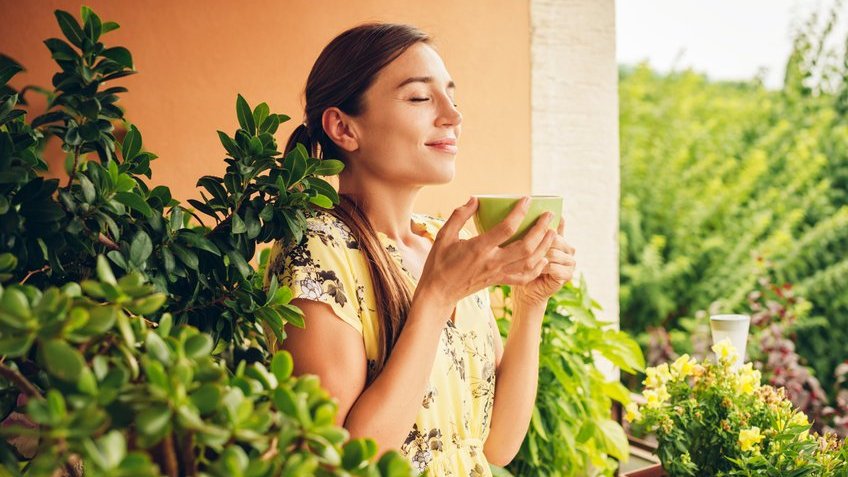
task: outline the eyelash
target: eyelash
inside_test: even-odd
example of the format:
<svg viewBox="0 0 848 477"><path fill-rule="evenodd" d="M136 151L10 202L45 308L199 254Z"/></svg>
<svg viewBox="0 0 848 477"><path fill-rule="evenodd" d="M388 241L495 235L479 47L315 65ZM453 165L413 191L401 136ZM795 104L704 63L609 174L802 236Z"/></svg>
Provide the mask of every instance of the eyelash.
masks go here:
<svg viewBox="0 0 848 477"><path fill-rule="evenodd" d="M431 99L429 98L411 98L410 101L417 102L429 101ZM459 105L456 103L452 103L454 107L457 107Z"/></svg>

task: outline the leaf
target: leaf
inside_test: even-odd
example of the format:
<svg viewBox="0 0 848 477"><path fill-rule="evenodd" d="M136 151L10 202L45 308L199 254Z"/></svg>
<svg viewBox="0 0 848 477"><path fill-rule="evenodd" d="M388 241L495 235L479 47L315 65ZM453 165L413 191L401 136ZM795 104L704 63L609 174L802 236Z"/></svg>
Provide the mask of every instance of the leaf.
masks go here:
<svg viewBox="0 0 848 477"><path fill-rule="evenodd" d="M157 333L148 332L145 341L145 346L150 356L165 365L169 365L171 360L171 354L167 345Z"/></svg>
<svg viewBox="0 0 848 477"><path fill-rule="evenodd" d="M132 57L130 51L123 47L113 47L104 50L101 55L113 61L114 61L120 65L133 70L133 62Z"/></svg>
<svg viewBox="0 0 848 477"><path fill-rule="evenodd" d="M225 149L231 157L236 158L241 157L242 153L239 147L234 140L222 131L217 131L220 140Z"/></svg>
<svg viewBox="0 0 848 477"><path fill-rule="evenodd" d="M10 358L14 358L26 355L29 351L36 336L32 334L27 334L25 335L5 335L0 338L0 355L5 356Z"/></svg>
<svg viewBox="0 0 848 477"><path fill-rule="evenodd" d="M256 128L253 115L249 106L245 99L239 94L237 98L236 109L238 121L242 129L246 131L250 135L254 135L256 132Z"/></svg>
<svg viewBox="0 0 848 477"><path fill-rule="evenodd" d="M233 214L232 219L232 227L231 232L234 234L241 234L246 232L246 226L242 218L237 214Z"/></svg>
<svg viewBox="0 0 848 477"><path fill-rule="evenodd" d="M339 204L339 197L337 192L333 186L327 182L322 179L315 177L310 177L308 180L309 188L327 197L331 200L333 204Z"/></svg>
<svg viewBox="0 0 848 477"><path fill-rule="evenodd" d="M74 61L78 59L79 55L73 47L63 40L56 38L51 38L43 41L51 52L52 58L58 61Z"/></svg>
<svg viewBox="0 0 848 477"><path fill-rule="evenodd" d="M119 24L115 22L110 21L108 22L103 22L101 30L101 34L104 34L117 29L121 27L120 26Z"/></svg>
<svg viewBox="0 0 848 477"><path fill-rule="evenodd" d="M101 34L102 28L101 21L99 18L89 7L83 6L81 9L81 14L84 24L84 30L86 34L91 40L93 42L97 42Z"/></svg>
<svg viewBox="0 0 848 477"><path fill-rule="evenodd" d="M187 249L183 246L177 243L172 243L171 248L174 254L188 268L193 270L197 270L199 265L199 261L197 255L193 252Z"/></svg>
<svg viewBox="0 0 848 477"><path fill-rule="evenodd" d="M130 161L138 155L141 149L142 143L142 138L140 133L134 125L130 125L129 131L127 133L122 144L121 152L124 159L124 161Z"/></svg>
<svg viewBox="0 0 848 477"><path fill-rule="evenodd" d="M198 233L193 231L188 231L190 232L181 234L180 236L186 243L192 247L209 252L217 256L221 255L220 251L216 245L212 242Z"/></svg>
<svg viewBox="0 0 848 477"><path fill-rule="evenodd" d="M332 159L324 159L319 162L317 167L314 172L317 175L325 176L336 175L340 173L344 168L345 166L343 162L338 160Z"/></svg>
<svg viewBox="0 0 848 477"><path fill-rule="evenodd" d="M323 195L319 194L318 195L310 197L309 200L312 203L322 208L329 209L333 207L333 202L327 197Z"/></svg>
<svg viewBox="0 0 848 477"><path fill-rule="evenodd" d="M43 356L47 370L50 374L63 381L70 382L76 382L79 378L85 363L83 358L79 351L71 346L66 342L60 339L52 339L45 342L43 349Z"/></svg>
<svg viewBox="0 0 848 477"><path fill-rule="evenodd" d="M214 344L212 338L207 334L201 333L190 337L185 341L184 349L187 357L196 360L207 356L211 353Z"/></svg>
<svg viewBox="0 0 848 477"><path fill-rule="evenodd" d="M629 455L629 446L626 434L621 426L616 422L610 419L604 419L597 423L596 431L596 437L599 437L599 442L609 455L614 457L623 462L627 462Z"/></svg>
<svg viewBox="0 0 848 477"><path fill-rule="evenodd" d="M130 254L129 256L130 262L139 267L143 265L152 253L153 249L153 245L149 236L143 231L139 231L132 240L130 247Z"/></svg>
<svg viewBox="0 0 848 477"><path fill-rule="evenodd" d="M77 177L79 181L85 202L89 204L95 203L96 195L96 191L94 185L91 181L87 176L83 174L79 174Z"/></svg>
<svg viewBox="0 0 848 477"><path fill-rule="evenodd" d="M172 413L169 407L159 404L155 404L141 411L136 418L136 428L143 434L147 436L154 437L164 434L169 426Z"/></svg>
<svg viewBox="0 0 848 477"><path fill-rule="evenodd" d="M245 279L249 278L253 270L246 261L244 257L236 250L229 250L226 255L230 260L230 265L235 267L241 277Z"/></svg>
<svg viewBox="0 0 848 477"><path fill-rule="evenodd" d="M131 192L115 192L114 199L123 204L140 213L144 216L148 218L153 214L153 210L142 197L135 193Z"/></svg>
<svg viewBox="0 0 848 477"><path fill-rule="evenodd" d="M98 255L97 260L96 268L99 280L102 282L107 283L113 285L118 284L112 270L106 258L102 255Z"/></svg>
<svg viewBox="0 0 848 477"><path fill-rule="evenodd" d="M0 53L0 85L6 85L13 76L24 70L22 66L14 60L7 56Z"/></svg>
<svg viewBox="0 0 848 477"><path fill-rule="evenodd" d="M254 108L253 115L255 125L262 125L266 118L269 117L270 109L267 103L263 102L258 105Z"/></svg>
<svg viewBox="0 0 848 477"><path fill-rule="evenodd" d="M277 130L279 126L280 122L277 115L270 115L260 124L260 131L265 133L274 134Z"/></svg>
<svg viewBox="0 0 848 477"><path fill-rule="evenodd" d="M293 362L292 357L288 351L279 351L274 354L271 363L271 370L279 382L282 383L288 380L293 370Z"/></svg>
<svg viewBox="0 0 848 477"><path fill-rule="evenodd" d="M82 49L85 36L80 25L75 18L66 11L56 10L54 13L61 29L68 40L74 45Z"/></svg>

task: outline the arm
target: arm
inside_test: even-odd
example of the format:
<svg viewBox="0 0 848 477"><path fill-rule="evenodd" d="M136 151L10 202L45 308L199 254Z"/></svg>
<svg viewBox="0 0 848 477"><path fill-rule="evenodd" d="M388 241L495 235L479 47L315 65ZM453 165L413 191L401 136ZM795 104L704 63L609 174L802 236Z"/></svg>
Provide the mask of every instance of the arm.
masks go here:
<svg viewBox="0 0 848 477"><path fill-rule="evenodd" d="M427 294L419 288L414 296L407 320L390 357L379 376L365 389L367 363L362 337L356 330L336 317L328 304L297 298L291 303L301 308L306 316L307 325L305 329L287 327L288 338L282 344L292 355L296 374L308 373L318 375L323 386L338 402L337 422L348 430L352 438L367 437L374 439L381 450L398 449L406 438L420 409L435 357L441 332L455 305Z"/></svg>
<svg viewBox="0 0 848 477"><path fill-rule="evenodd" d="M496 353L496 385L490 432L484 446L484 453L490 463L501 466L508 464L516 455L525 437L534 408L538 381L539 347L541 336L541 324L545 309L545 304L527 305L517 302L515 307L511 329L504 349L499 336L495 339Z"/></svg>

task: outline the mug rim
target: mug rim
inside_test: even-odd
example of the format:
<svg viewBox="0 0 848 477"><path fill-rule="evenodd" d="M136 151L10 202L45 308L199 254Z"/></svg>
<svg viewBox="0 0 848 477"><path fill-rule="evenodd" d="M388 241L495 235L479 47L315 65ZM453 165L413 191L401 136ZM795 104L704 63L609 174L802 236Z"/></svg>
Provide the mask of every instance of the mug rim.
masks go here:
<svg viewBox="0 0 848 477"><path fill-rule="evenodd" d="M737 321L746 321L750 320L750 315L738 314L718 314L716 315L711 315L710 318L711 321L724 321L728 322Z"/></svg>

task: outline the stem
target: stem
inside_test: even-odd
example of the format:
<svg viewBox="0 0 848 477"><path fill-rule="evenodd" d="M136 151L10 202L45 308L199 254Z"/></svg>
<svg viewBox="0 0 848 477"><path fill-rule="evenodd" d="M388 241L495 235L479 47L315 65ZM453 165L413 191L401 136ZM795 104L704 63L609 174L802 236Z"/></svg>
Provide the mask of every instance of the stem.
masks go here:
<svg viewBox="0 0 848 477"><path fill-rule="evenodd" d="M194 440L194 433L188 430L182 439L181 446L181 456L184 460L183 465L183 469L186 475L193 476L198 473L197 465L195 457Z"/></svg>
<svg viewBox="0 0 848 477"><path fill-rule="evenodd" d="M268 449L260 456L260 460L266 461L271 459L278 454L277 445L278 440L275 435L272 439Z"/></svg>
<svg viewBox="0 0 848 477"><path fill-rule="evenodd" d="M169 477L178 477L179 473L179 468L174 447L174 442L172 433L169 432L155 447L157 451L157 457L161 458L161 462L157 462L160 466L160 470Z"/></svg>
<svg viewBox="0 0 848 477"><path fill-rule="evenodd" d="M97 237L97 241L111 250L119 250L120 246L104 234L100 232Z"/></svg>
<svg viewBox="0 0 848 477"><path fill-rule="evenodd" d="M74 146L74 161L72 169L69 174L68 183L67 181L66 189L70 189L71 186L75 177L77 168L79 163L80 150L80 146Z"/></svg>
<svg viewBox="0 0 848 477"><path fill-rule="evenodd" d="M0 375L12 382L29 397L37 399L44 399L37 387L19 373L3 364L0 364Z"/></svg>
<svg viewBox="0 0 848 477"><path fill-rule="evenodd" d="M46 265L42 267L42 268L28 272L26 276L18 283L22 285L26 283L26 281L34 275L50 270L50 265Z"/></svg>

